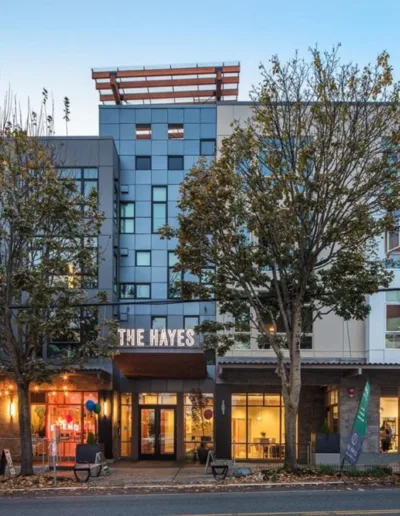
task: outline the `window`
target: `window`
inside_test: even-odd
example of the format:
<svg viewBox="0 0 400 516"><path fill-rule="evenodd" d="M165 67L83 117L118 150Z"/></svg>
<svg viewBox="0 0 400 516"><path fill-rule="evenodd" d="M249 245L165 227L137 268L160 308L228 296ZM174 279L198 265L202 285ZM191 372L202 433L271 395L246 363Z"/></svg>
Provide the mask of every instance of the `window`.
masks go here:
<svg viewBox="0 0 400 516"><path fill-rule="evenodd" d="M248 308L239 315L235 317L235 340L234 349L250 349L251 336L250 329L250 309Z"/></svg>
<svg viewBox="0 0 400 516"><path fill-rule="evenodd" d="M163 186L154 186L152 189L152 232L157 233L161 227L167 223L167 187Z"/></svg>
<svg viewBox="0 0 400 516"><path fill-rule="evenodd" d="M151 266L151 251L136 251L136 266L144 267L149 266Z"/></svg>
<svg viewBox="0 0 400 516"><path fill-rule="evenodd" d="M59 170L61 178L65 178L74 179L78 194L82 196L85 199L89 198L90 195L98 195L98 168L60 168ZM85 209L85 205L83 205L83 209Z"/></svg>
<svg viewBox="0 0 400 516"><path fill-rule="evenodd" d="M168 252L168 298L181 298L181 288L179 283L183 281L183 273L180 271L175 271L174 268L178 263L178 259L173 251Z"/></svg>
<svg viewBox="0 0 400 516"><path fill-rule="evenodd" d="M184 157L182 156L168 156L168 170L183 170L184 168Z"/></svg>
<svg viewBox="0 0 400 516"><path fill-rule="evenodd" d="M140 393L138 397L138 401L139 405L177 405L177 395L170 393Z"/></svg>
<svg viewBox="0 0 400 516"><path fill-rule="evenodd" d="M400 220L397 220L396 223L397 228L394 231L386 233L385 238L385 249L387 254L386 261L386 267L393 269L400 269L400 231L398 227Z"/></svg>
<svg viewBox="0 0 400 516"><path fill-rule="evenodd" d="M114 251L113 258L113 290L116 295L118 292L118 256Z"/></svg>
<svg viewBox="0 0 400 516"><path fill-rule="evenodd" d="M151 139L152 134L151 125L152 124L136 124L136 139Z"/></svg>
<svg viewBox="0 0 400 516"><path fill-rule="evenodd" d="M284 426L284 409L282 397L278 394L257 393L241 394L232 394L232 408L231 419L232 457L238 459L256 459L261 460L270 459L281 460L284 456L285 439Z"/></svg>
<svg viewBox="0 0 400 516"><path fill-rule="evenodd" d="M130 234L135 232L135 204L132 202L120 202L120 234Z"/></svg>
<svg viewBox="0 0 400 516"><path fill-rule="evenodd" d="M399 399L396 397L380 397L380 428L379 426L380 433L380 451L386 453L394 453L398 452L398 430L399 420L398 416L399 412Z"/></svg>
<svg viewBox="0 0 400 516"><path fill-rule="evenodd" d="M185 330L192 329L199 325L199 316L184 316L184 328Z"/></svg>
<svg viewBox="0 0 400 516"><path fill-rule="evenodd" d="M120 299L150 299L150 293L151 291L150 284L120 283Z"/></svg>
<svg viewBox="0 0 400 516"><path fill-rule="evenodd" d="M194 390L190 393L184 393L184 431L185 453L188 458L197 455L197 450L201 445L207 448L213 448L214 424L214 398L212 393L203 393L199 390Z"/></svg>
<svg viewBox="0 0 400 516"><path fill-rule="evenodd" d="M215 155L215 151L216 143L215 139L203 139L201 140L200 141L200 155L205 156L213 156Z"/></svg>
<svg viewBox="0 0 400 516"><path fill-rule="evenodd" d="M167 317L165 316L155 316L153 317L152 318L152 329L159 330L167 329Z"/></svg>
<svg viewBox="0 0 400 516"><path fill-rule="evenodd" d="M132 455L132 393L122 393L121 396L121 435L121 457L128 457Z"/></svg>
<svg viewBox="0 0 400 516"><path fill-rule="evenodd" d="M151 170L151 156L136 156L135 162L135 166L136 170Z"/></svg>
<svg viewBox="0 0 400 516"><path fill-rule="evenodd" d="M312 349L313 323L313 315L312 310L308 307L304 307L302 311L303 323L303 332L301 338L300 349ZM282 318L278 315L276 319L276 330L278 335L285 336L285 327ZM272 321L268 320L267 319L266 324L272 326ZM265 345L265 349L269 349L268 345Z"/></svg>
<svg viewBox="0 0 400 516"><path fill-rule="evenodd" d="M400 349L400 291L392 291L390 292L386 292L386 323L385 346L388 349Z"/></svg>
<svg viewBox="0 0 400 516"><path fill-rule="evenodd" d="M200 284L205 285L203 286L207 287L210 291L212 287L211 281L215 272L215 268L213 267L206 267L201 270L200 277ZM215 294L211 292L211 298L213 298Z"/></svg>
<svg viewBox="0 0 400 516"><path fill-rule="evenodd" d="M183 139L184 137L184 129L183 124L168 124L168 138L171 139Z"/></svg>
<svg viewBox="0 0 400 516"><path fill-rule="evenodd" d="M331 432L335 433L339 433L339 393L337 387L327 388L327 419L329 427Z"/></svg>

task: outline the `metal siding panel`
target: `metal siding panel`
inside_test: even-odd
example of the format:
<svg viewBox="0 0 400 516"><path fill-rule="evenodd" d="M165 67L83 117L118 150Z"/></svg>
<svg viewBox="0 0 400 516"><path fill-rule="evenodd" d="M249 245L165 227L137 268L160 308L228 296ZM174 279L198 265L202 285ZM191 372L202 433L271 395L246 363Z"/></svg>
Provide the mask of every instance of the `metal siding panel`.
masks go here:
<svg viewBox="0 0 400 516"><path fill-rule="evenodd" d="M183 329L183 316L181 315L169 315L167 320L168 328L171 329Z"/></svg>
<svg viewBox="0 0 400 516"><path fill-rule="evenodd" d="M171 201L177 201L180 197L180 186L178 185L169 185L168 188L168 199Z"/></svg>
<svg viewBox="0 0 400 516"><path fill-rule="evenodd" d="M189 170L192 166L196 164L199 159L199 156L186 156L185 154L184 159L184 168L185 170Z"/></svg>
<svg viewBox="0 0 400 516"><path fill-rule="evenodd" d="M123 155L125 156L120 156L120 166L121 170L131 170L133 169L135 165L135 161L134 156L129 156Z"/></svg>
<svg viewBox="0 0 400 516"><path fill-rule="evenodd" d="M200 141L198 140L185 140L184 143L184 154L187 155L200 155Z"/></svg>
<svg viewBox="0 0 400 516"><path fill-rule="evenodd" d="M151 249L151 234L143 235L140 234L135 236L135 249L138 250L146 250Z"/></svg>
<svg viewBox="0 0 400 516"><path fill-rule="evenodd" d="M200 125L200 132L201 138L216 138L216 125L214 124L205 124L205 123Z"/></svg>
<svg viewBox="0 0 400 516"><path fill-rule="evenodd" d="M153 156L152 159L152 169L156 170L160 170L167 169L167 156Z"/></svg>
<svg viewBox="0 0 400 516"><path fill-rule="evenodd" d="M136 234L146 234L151 232L151 218L144 218L146 217L141 218L137 217L135 222L135 226Z"/></svg>
<svg viewBox="0 0 400 516"><path fill-rule="evenodd" d="M136 200L139 201L146 201L151 202L151 187L148 185L137 185L136 190Z"/></svg>
<svg viewBox="0 0 400 516"><path fill-rule="evenodd" d="M170 108L172 109L168 109L168 123L183 123L184 121L184 110L179 108Z"/></svg>
<svg viewBox="0 0 400 516"><path fill-rule="evenodd" d="M136 154L139 155L143 155L147 156L151 155L151 140L136 140Z"/></svg>
<svg viewBox="0 0 400 516"><path fill-rule="evenodd" d="M121 140L134 140L135 136L135 126L132 124L120 124L120 132L119 136Z"/></svg>
<svg viewBox="0 0 400 516"><path fill-rule="evenodd" d="M159 184L164 184L167 182L168 176L167 170L153 170L151 174L152 178L152 183L156 185Z"/></svg>
<svg viewBox="0 0 400 516"><path fill-rule="evenodd" d="M162 267L166 266L167 262L167 251L163 250L156 250L152 251L152 265Z"/></svg>
<svg viewBox="0 0 400 516"><path fill-rule="evenodd" d="M185 124L184 130L185 132L185 139L200 139L200 124Z"/></svg>
<svg viewBox="0 0 400 516"><path fill-rule="evenodd" d="M120 266L120 282L123 283L134 283L135 281L135 268L132 266L124 267L126 266Z"/></svg>
<svg viewBox="0 0 400 516"><path fill-rule="evenodd" d="M168 218L172 218L177 217L180 211L176 203L177 202L168 202Z"/></svg>
<svg viewBox="0 0 400 516"><path fill-rule="evenodd" d="M216 122L216 108L202 108L201 111L201 123L210 123L215 124Z"/></svg>
<svg viewBox="0 0 400 516"><path fill-rule="evenodd" d="M132 157L135 153L135 143L137 143L133 140L123 140L121 141L120 142L120 147L119 154L122 155L132 155Z"/></svg>
<svg viewBox="0 0 400 516"><path fill-rule="evenodd" d="M141 108L136 110L136 123L151 123L151 109L143 109Z"/></svg>
<svg viewBox="0 0 400 516"><path fill-rule="evenodd" d="M168 171L167 178L168 176L168 184L180 184L184 179L184 171Z"/></svg>
<svg viewBox="0 0 400 516"><path fill-rule="evenodd" d="M172 140L168 140L168 154L171 155L183 155L184 151L184 144L183 140L176 140L170 139Z"/></svg>
<svg viewBox="0 0 400 516"><path fill-rule="evenodd" d="M119 140L119 125L117 124L101 124L100 127L100 133L99 131L100 136L105 137L111 137L115 139L115 140Z"/></svg>
<svg viewBox="0 0 400 516"><path fill-rule="evenodd" d="M136 217L151 217L151 203L149 202L137 201L136 204L135 208L136 212Z"/></svg>
<svg viewBox="0 0 400 516"><path fill-rule="evenodd" d="M152 124L152 138L155 140L166 140L168 135L167 125L166 123L164 124Z"/></svg>
<svg viewBox="0 0 400 516"><path fill-rule="evenodd" d="M147 171L137 170L135 174L136 184L136 185L151 184L151 171Z"/></svg>
<svg viewBox="0 0 400 516"><path fill-rule="evenodd" d="M152 299L167 299L167 284L165 283L153 283L152 286Z"/></svg>
<svg viewBox="0 0 400 516"><path fill-rule="evenodd" d="M152 123L166 123L167 121L167 109L161 109L153 108L152 111L152 115L151 119Z"/></svg>
<svg viewBox="0 0 400 516"><path fill-rule="evenodd" d="M119 119L119 108L112 108L104 107L104 108L100 106L99 109L99 118L100 124L118 124L120 120Z"/></svg>
<svg viewBox="0 0 400 516"><path fill-rule="evenodd" d="M167 240L161 240L159 236L159 235L154 234L152 235L151 236L151 249L167 249Z"/></svg>
<svg viewBox="0 0 400 516"><path fill-rule="evenodd" d="M199 123L200 121L200 109L198 108L186 108L184 111L184 123Z"/></svg>
<svg viewBox="0 0 400 516"><path fill-rule="evenodd" d="M120 117L119 122L122 124L130 124L132 128L132 124L135 124L136 120L136 113L134 108L126 107L125 106L120 108Z"/></svg>
<svg viewBox="0 0 400 516"><path fill-rule="evenodd" d="M135 273L136 283L150 283L151 281L151 277L152 267L135 267Z"/></svg>
<svg viewBox="0 0 400 516"><path fill-rule="evenodd" d="M166 155L167 153L167 141L165 140L153 140L152 143L152 155Z"/></svg>
<svg viewBox="0 0 400 516"><path fill-rule="evenodd" d="M167 277L167 267L154 267L153 265L151 275L151 281L157 283L161 283L166 281Z"/></svg>

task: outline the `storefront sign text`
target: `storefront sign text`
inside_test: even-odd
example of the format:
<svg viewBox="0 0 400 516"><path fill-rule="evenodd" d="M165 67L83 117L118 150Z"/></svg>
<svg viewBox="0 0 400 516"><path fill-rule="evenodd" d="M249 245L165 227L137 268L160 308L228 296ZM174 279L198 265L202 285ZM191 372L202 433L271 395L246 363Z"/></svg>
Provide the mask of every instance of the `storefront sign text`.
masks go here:
<svg viewBox="0 0 400 516"><path fill-rule="evenodd" d="M185 347L193 347L195 343L194 334L194 330L192 329L185 330L181 329L166 330L166 329L159 330L155 329L150 330L147 332L142 329L118 329L120 344L121 347ZM148 333L148 339L146 339L146 333Z"/></svg>

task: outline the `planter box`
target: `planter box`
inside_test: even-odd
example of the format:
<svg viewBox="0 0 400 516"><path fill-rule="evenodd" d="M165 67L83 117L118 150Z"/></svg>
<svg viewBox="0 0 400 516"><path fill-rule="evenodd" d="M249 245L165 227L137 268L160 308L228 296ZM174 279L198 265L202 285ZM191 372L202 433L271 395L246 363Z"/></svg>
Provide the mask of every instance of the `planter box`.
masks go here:
<svg viewBox="0 0 400 516"><path fill-rule="evenodd" d="M335 454L336 453L340 453L340 433L317 433L315 437L315 453L322 454L331 453Z"/></svg>

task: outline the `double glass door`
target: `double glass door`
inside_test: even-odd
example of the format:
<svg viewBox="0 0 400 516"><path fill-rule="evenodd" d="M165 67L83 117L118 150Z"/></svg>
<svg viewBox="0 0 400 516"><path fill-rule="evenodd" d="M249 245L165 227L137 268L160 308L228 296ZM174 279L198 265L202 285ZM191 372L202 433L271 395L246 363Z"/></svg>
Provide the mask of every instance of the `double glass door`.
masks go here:
<svg viewBox="0 0 400 516"><path fill-rule="evenodd" d="M146 406L148 407L140 407L140 426L139 449L140 459L176 460L176 407Z"/></svg>

